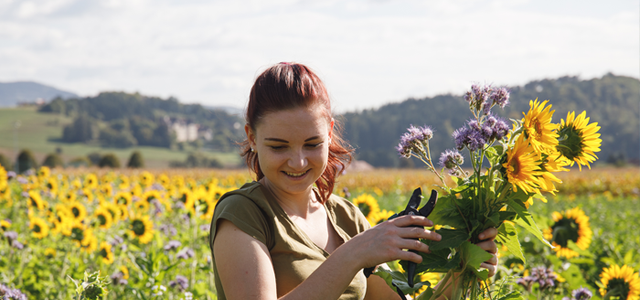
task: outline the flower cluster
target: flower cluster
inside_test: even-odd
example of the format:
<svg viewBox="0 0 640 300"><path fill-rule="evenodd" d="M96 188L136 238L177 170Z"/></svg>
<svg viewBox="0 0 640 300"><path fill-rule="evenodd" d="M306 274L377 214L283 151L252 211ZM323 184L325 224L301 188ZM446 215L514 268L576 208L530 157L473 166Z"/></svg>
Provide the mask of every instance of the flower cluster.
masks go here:
<svg viewBox="0 0 640 300"><path fill-rule="evenodd" d="M433 136L433 132L431 128L426 126L422 127L415 127L411 124L406 133L402 135L401 140L399 144L396 148L400 155L407 158L411 157L411 153L421 153L428 149L428 142Z"/></svg>
<svg viewBox="0 0 640 300"><path fill-rule="evenodd" d="M495 105L497 105L503 108L509 103L509 90L503 87L495 89L489 85L487 86L481 86L473 84L470 91L466 92L464 98L470 106L471 110L481 111L485 114L488 114L491 108Z"/></svg>
<svg viewBox="0 0 640 300"><path fill-rule="evenodd" d="M480 121L473 119L468 121L467 126L457 129L452 135L458 150L464 149L465 147L472 151L480 150L489 145L495 141L500 141L506 136L510 129L507 123L503 119L490 115L488 115Z"/></svg>
<svg viewBox="0 0 640 300"><path fill-rule="evenodd" d="M572 291L572 296L571 298L567 297L565 297L561 300L587 300L591 299L593 295L591 291L586 288L582 287L580 288Z"/></svg>
<svg viewBox="0 0 640 300"><path fill-rule="evenodd" d="M22 293L19 289L13 289L6 286L5 285L0 283L0 299L15 300L26 300L28 299L26 295Z"/></svg>
<svg viewBox="0 0 640 300"><path fill-rule="evenodd" d="M556 286L556 282L557 276L554 272L552 268L547 268L542 266L531 269L531 275L521 278L517 279L516 283L523 286L530 292L534 283L539 283L539 289L542 290L550 289Z"/></svg>

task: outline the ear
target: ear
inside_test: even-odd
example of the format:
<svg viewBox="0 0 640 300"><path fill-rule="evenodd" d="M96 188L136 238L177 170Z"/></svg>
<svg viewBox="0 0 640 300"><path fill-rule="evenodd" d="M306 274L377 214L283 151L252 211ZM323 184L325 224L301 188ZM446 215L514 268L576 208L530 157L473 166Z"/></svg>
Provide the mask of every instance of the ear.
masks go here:
<svg viewBox="0 0 640 300"><path fill-rule="evenodd" d="M256 148L255 135L255 134L249 125L250 124L245 124L245 127L244 127L247 138L249 142L250 147L255 149Z"/></svg>

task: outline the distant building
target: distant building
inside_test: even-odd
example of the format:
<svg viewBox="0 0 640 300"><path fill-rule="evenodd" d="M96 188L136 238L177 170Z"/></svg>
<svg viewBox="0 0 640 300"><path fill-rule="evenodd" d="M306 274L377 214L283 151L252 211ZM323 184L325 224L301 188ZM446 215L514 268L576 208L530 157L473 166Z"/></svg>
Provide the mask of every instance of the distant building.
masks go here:
<svg viewBox="0 0 640 300"><path fill-rule="evenodd" d="M37 106L38 107L43 105L47 102L42 98L37 98L36 100L32 101L19 101L15 104L20 107L35 106Z"/></svg>
<svg viewBox="0 0 640 300"><path fill-rule="evenodd" d="M175 134L176 142L189 142L194 141L200 138L208 141L213 139L213 132L210 128L203 127L196 123L166 116L164 118L165 122L168 126Z"/></svg>

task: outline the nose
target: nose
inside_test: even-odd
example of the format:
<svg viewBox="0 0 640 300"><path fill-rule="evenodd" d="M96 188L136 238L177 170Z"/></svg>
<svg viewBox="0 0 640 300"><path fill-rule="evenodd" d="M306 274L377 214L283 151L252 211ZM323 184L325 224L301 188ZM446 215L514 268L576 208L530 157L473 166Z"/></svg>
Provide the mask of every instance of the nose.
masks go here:
<svg viewBox="0 0 640 300"><path fill-rule="evenodd" d="M293 152L288 161L288 163L289 167L296 171L302 171L308 164L307 156L304 150L302 149L297 149L299 150L295 150L291 151Z"/></svg>

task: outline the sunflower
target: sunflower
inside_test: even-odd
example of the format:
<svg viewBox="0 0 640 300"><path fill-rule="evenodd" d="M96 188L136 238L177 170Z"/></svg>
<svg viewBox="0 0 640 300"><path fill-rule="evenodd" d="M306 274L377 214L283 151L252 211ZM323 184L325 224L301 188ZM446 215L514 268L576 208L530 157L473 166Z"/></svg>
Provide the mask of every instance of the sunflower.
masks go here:
<svg viewBox="0 0 640 300"><path fill-rule="evenodd" d="M548 228L543 231L545 239L549 240L555 248L553 249L558 257L565 257L568 259L579 256L579 254L573 250L569 249L567 246L570 240L574 242L578 248L585 250L588 248L591 242L593 234L589 222L589 218L581 209L576 207L565 211L565 213L555 212L551 215L555 223L549 228Z"/></svg>
<svg viewBox="0 0 640 300"><path fill-rule="evenodd" d="M131 219L129 225L130 232L133 236L137 237L140 243L145 244L149 243L154 236L153 225L152 221L149 220L149 216L145 215L138 215Z"/></svg>
<svg viewBox="0 0 640 300"><path fill-rule="evenodd" d="M92 173L88 173L90 174L87 174L84 180L84 184L83 187L89 189L94 189L98 187L98 179L96 175Z"/></svg>
<svg viewBox="0 0 640 300"><path fill-rule="evenodd" d="M357 206L372 226L376 224L377 220L376 221L376 216L380 211L379 205L375 198L371 195L365 193L353 199L353 204Z"/></svg>
<svg viewBox="0 0 640 300"><path fill-rule="evenodd" d="M113 199L114 203L118 204L119 205L123 205L127 206L131 204L132 199L132 195L130 193L124 192L120 191L122 192L118 192Z"/></svg>
<svg viewBox="0 0 640 300"><path fill-rule="evenodd" d="M145 213L149 211L150 206L149 202L141 200L140 200L133 202L133 209L137 212L141 213Z"/></svg>
<svg viewBox="0 0 640 300"><path fill-rule="evenodd" d="M5 220L0 220L0 228L2 231L6 231L11 225L11 223L9 221Z"/></svg>
<svg viewBox="0 0 640 300"><path fill-rule="evenodd" d="M46 184L45 183L45 188L53 195L57 195L58 193L58 186L59 186L56 178L54 177L50 177L49 179L48 177Z"/></svg>
<svg viewBox="0 0 640 300"><path fill-rule="evenodd" d="M95 197L91 189L87 188L83 188L80 193L80 194L86 198L86 202L88 203L92 203L94 201Z"/></svg>
<svg viewBox="0 0 640 300"><path fill-rule="evenodd" d="M162 196L158 190L149 190L145 192L144 192L141 198L143 200L149 203L151 203L151 201L155 199L159 201L160 202L162 202Z"/></svg>
<svg viewBox="0 0 640 300"><path fill-rule="evenodd" d="M71 190L67 190L61 193L59 197L61 198L63 202L70 203L76 202L75 201L77 197L77 191L72 189Z"/></svg>
<svg viewBox="0 0 640 300"><path fill-rule="evenodd" d="M45 257L50 258L48 259L54 258L56 254L56 250L52 248L46 248L44 252Z"/></svg>
<svg viewBox="0 0 640 300"><path fill-rule="evenodd" d="M178 196L177 201L178 201L183 203L185 207L189 207L194 205L195 200L194 199L193 192L190 190L186 188L181 188Z"/></svg>
<svg viewBox="0 0 640 300"><path fill-rule="evenodd" d="M82 242L80 247L83 252L88 253L93 253L97 248L98 241L96 237L92 233L91 229L88 229L86 233L85 232L86 237L85 241Z"/></svg>
<svg viewBox="0 0 640 300"><path fill-rule="evenodd" d="M102 259L103 262L108 265L112 264L114 260L114 256L111 249L113 247L108 243L103 241L100 245L98 252L98 254Z"/></svg>
<svg viewBox="0 0 640 300"><path fill-rule="evenodd" d="M171 180L173 185L180 189L184 187L185 187L185 180L183 176L179 175L174 175L176 176L172 176Z"/></svg>
<svg viewBox="0 0 640 300"><path fill-rule="evenodd" d="M523 123L524 132L529 142L535 151L540 152L545 152L545 149L554 149L558 143L558 134L553 131L557 128L557 125L551 122L554 111L550 111L552 105L545 107L549 100L546 100L540 103L538 99L529 101L530 108L527 114L524 114Z"/></svg>
<svg viewBox="0 0 640 300"><path fill-rule="evenodd" d="M157 180L160 184L161 185L166 189L168 189L171 184L171 180L170 179L166 174L162 173L158 178Z"/></svg>
<svg viewBox="0 0 640 300"><path fill-rule="evenodd" d="M129 277L129 271L127 267L123 265L124 266L120 266L119 270L121 271L123 275L122 278L124 279L128 279Z"/></svg>
<svg viewBox="0 0 640 300"><path fill-rule="evenodd" d="M441 280L441 274L434 272L425 272L419 275L419 282L429 282L429 287L435 287L437 283ZM425 291L428 287L427 285L423 285L417 292L419 294Z"/></svg>
<svg viewBox="0 0 640 300"><path fill-rule="evenodd" d="M106 196L111 196L113 193L113 185L110 183L105 183L100 186L100 192Z"/></svg>
<svg viewBox="0 0 640 300"><path fill-rule="evenodd" d="M95 210L94 215L94 216L100 229L107 229L111 227L113 223L113 216L111 212L106 208L102 206L100 206Z"/></svg>
<svg viewBox="0 0 640 300"><path fill-rule="evenodd" d="M36 238L41 239L45 237L49 234L49 229L50 229L47 223L43 219L35 217L31 217L29 220L29 227L31 231L33 236Z"/></svg>
<svg viewBox="0 0 640 300"><path fill-rule="evenodd" d="M129 188L130 186L130 180L128 176L124 175L120 175L119 178L120 182L118 186L119 188L119 189L123 190Z"/></svg>
<svg viewBox="0 0 640 300"><path fill-rule="evenodd" d="M140 176L140 183L146 187L150 186L154 183L155 179L153 174L147 171L143 171Z"/></svg>
<svg viewBox="0 0 640 300"><path fill-rule="evenodd" d="M135 183L129 192L132 197L134 196L137 197L141 197L143 192L142 188L139 183Z"/></svg>
<svg viewBox="0 0 640 300"><path fill-rule="evenodd" d="M513 191L517 193L517 186L528 193L539 193L539 188L541 185L539 178L537 176L542 175L541 169L538 163L540 159L539 155L534 151L532 146L525 140L522 134L516 141L513 147L507 150L507 161L503 164L509 184L510 182L513 187Z"/></svg>
<svg viewBox="0 0 640 300"><path fill-rule="evenodd" d="M552 149L549 154L543 154L542 164L541 162L540 167L542 173L538 177L541 191L549 192L554 195L557 190L554 183L562 183L562 181L552 173L564 171L568 171L570 170L564 167L570 165L570 162L559 153Z"/></svg>
<svg viewBox="0 0 640 300"><path fill-rule="evenodd" d="M99 206L107 210L110 214L112 218L112 220L114 224L118 222L123 219L122 217L123 215L120 208L117 204L106 201Z"/></svg>
<svg viewBox="0 0 640 300"><path fill-rule="evenodd" d="M567 116L567 120L561 120L561 123L557 130L559 137L559 144L556 146L559 152L573 163L577 163L580 169L584 165L590 167L590 163L592 163L598 158L594 153L600 151L601 141L598 131L601 128L595 123L588 124L590 119L586 117L586 110L574 118L575 112L569 112Z"/></svg>
<svg viewBox="0 0 640 300"><path fill-rule="evenodd" d="M87 238L89 231L85 225L79 222L71 222L70 226L63 231L63 234L70 237L72 241L79 245L87 241Z"/></svg>
<svg viewBox="0 0 640 300"><path fill-rule="evenodd" d="M614 264L613 266L604 269L600 276L601 277L600 294L606 299L613 296L618 296L622 299L631 300L636 300L640 299L640 278L637 273L630 267L626 265L620 267Z"/></svg>
<svg viewBox="0 0 640 300"><path fill-rule="evenodd" d="M128 210L127 206L121 205L117 205L117 208L120 213L119 214L119 219L124 221L124 220L128 219Z"/></svg>
<svg viewBox="0 0 640 300"><path fill-rule="evenodd" d="M375 215L373 219L375 223L371 225L374 226L383 222L389 219L394 213L393 211L388 211L385 209L383 209Z"/></svg>
<svg viewBox="0 0 640 300"><path fill-rule="evenodd" d="M200 194L197 198L195 202L196 208L197 208L200 219L206 220L210 220L213 216L214 211L215 207L215 202L213 198L207 193L198 193Z"/></svg>
<svg viewBox="0 0 640 300"><path fill-rule="evenodd" d="M49 177L51 172L49 167L45 166L41 166L43 167L40 167L37 173L37 176L42 179L45 179Z"/></svg>
<svg viewBox="0 0 640 300"><path fill-rule="evenodd" d="M68 209L71 213L74 220L79 222L83 221L86 217L87 216L87 212L85 206L79 202L75 201L72 203L68 204Z"/></svg>
<svg viewBox="0 0 640 300"><path fill-rule="evenodd" d="M27 202L28 204L29 209L30 208L34 207L40 210L44 209L45 207L45 200L43 200L39 192L35 190L30 190L28 193L29 197Z"/></svg>

